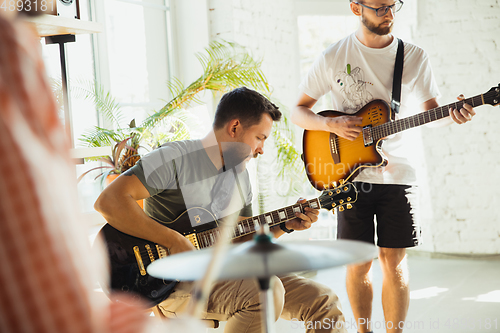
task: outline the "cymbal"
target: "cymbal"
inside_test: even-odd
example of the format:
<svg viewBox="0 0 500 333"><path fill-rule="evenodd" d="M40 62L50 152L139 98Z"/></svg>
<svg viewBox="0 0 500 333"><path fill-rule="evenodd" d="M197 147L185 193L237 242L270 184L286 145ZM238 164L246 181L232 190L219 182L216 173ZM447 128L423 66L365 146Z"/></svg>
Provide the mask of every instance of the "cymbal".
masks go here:
<svg viewBox="0 0 500 333"><path fill-rule="evenodd" d="M264 242L249 241L241 244L230 245L223 261L221 272L217 279L223 280L247 278L251 277L264 278L274 275L279 275L308 270L316 270L369 261L377 255L377 251L374 245L364 242L348 240L336 240L334 241L318 241L276 242L272 241ZM206 270L213 252L212 248L196 251L184 252L154 261L146 269L151 276L159 278L190 281L201 279Z"/></svg>

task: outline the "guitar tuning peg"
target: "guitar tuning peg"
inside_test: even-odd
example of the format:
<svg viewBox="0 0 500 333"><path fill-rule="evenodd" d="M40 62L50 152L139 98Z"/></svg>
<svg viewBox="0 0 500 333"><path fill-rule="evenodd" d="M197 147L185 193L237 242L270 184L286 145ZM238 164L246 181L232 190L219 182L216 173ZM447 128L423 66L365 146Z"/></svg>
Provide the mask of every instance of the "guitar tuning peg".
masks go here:
<svg viewBox="0 0 500 333"><path fill-rule="evenodd" d="M352 204L348 203L346 206L347 209L352 209Z"/></svg>
<svg viewBox="0 0 500 333"><path fill-rule="evenodd" d="M340 185L342 185L346 182L345 181L344 179L340 179L339 181Z"/></svg>
<svg viewBox="0 0 500 333"><path fill-rule="evenodd" d="M331 211L334 216L335 214L335 209L332 209Z"/></svg>
<svg viewBox="0 0 500 333"><path fill-rule="evenodd" d="M340 212L343 212L345 210L343 206L340 206L339 209Z"/></svg>

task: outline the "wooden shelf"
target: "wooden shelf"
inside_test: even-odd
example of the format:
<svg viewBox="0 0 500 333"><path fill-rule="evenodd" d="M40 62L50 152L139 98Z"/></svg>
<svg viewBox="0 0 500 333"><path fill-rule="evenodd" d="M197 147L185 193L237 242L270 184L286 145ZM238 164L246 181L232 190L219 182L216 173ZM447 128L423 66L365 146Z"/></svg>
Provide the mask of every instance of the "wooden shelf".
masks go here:
<svg viewBox="0 0 500 333"><path fill-rule="evenodd" d="M41 37L70 34L74 35L79 34L87 34L104 32L103 25L99 23L90 21L85 21L45 14L37 17L28 17L24 19L33 25L37 31L39 36Z"/></svg>

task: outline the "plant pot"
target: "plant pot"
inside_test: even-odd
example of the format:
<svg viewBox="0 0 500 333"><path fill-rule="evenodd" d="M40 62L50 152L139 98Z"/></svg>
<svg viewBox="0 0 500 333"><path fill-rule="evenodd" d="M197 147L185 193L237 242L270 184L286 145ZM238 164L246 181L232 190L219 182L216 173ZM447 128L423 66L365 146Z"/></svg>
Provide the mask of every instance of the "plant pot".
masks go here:
<svg viewBox="0 0 500 333"><path fill-rule="evenodd" d="M107 176L105 180L105 185L107 186L119 176L119 174L111 174ZM137 200L138 205L143 209L144 207L143 200Z"/></svg>

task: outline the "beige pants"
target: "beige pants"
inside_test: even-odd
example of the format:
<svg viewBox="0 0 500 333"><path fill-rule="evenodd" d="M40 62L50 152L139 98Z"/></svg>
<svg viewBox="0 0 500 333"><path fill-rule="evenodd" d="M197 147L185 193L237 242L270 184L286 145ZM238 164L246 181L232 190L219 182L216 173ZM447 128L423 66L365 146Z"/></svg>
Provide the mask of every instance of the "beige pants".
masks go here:
<svg viewBox="0 0 500 333"><path fill-rule="evenodd" d="M305 327L307 333L318 332L347 332L343 327L344 319L338 298L330 288L306 278L293 274L273 279L273 289L276 321L279 317L290 321L290 331L303 332ZM226 322L224 333L253 333L262 332L261 307L259 296L259 288L256 280L252 279L245 280L225 281L216 283L210 296L204 319L213 319ZM190 299L193 283L189 282L181 282L167 300L158 305L164 316L174 317L186 309Z"/></svg>

